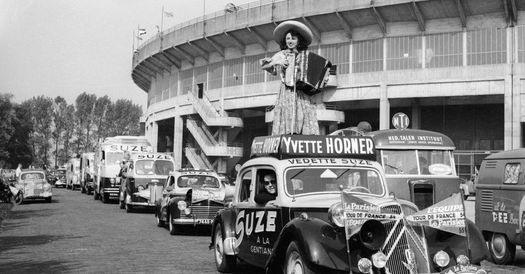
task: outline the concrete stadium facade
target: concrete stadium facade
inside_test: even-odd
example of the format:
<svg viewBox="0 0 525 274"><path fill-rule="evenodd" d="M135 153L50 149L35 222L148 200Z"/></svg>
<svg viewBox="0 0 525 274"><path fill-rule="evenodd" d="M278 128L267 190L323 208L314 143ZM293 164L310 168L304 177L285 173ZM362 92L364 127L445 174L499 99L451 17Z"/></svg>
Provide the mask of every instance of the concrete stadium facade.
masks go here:
<svg viewBox="0 0 525 274"><path fill-rule="evenodd" d="M314 98L319 107L317 111L322 133L328 133L336 129L355 125L362 120L370 122L374 130L390 128L391 115L401 111L410 115L411 127L442 132L451 137L457 148L456 163L462 176L468 176L483 156L490 152L522 147L525 116L525 19L525 0L352 0L298 0L270 1L266 0L228 8L170 28L140 45L133 55L132 78L136 84L148 94L148 107L143 118L146 134L157 151L174 151L177 168L188 166L214 169L222 173L230 172L234 164L247 159L252 138L259 135L268 135L271 124L272 109L279 86L279 80L261 70L258 59L272 55L280 49L272 39L272 31L278 23L287 20L301 21L312 29L315 38L309 49L331 60L337 67L326 89Z"/></svg>

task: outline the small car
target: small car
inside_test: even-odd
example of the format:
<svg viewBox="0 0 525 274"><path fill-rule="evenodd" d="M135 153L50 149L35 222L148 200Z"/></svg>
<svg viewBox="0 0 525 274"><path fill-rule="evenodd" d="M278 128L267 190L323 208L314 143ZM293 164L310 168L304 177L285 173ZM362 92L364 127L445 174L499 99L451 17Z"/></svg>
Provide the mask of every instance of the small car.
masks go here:
<svg viewBox="0 0 525 274"><path fill-rule="evenodd" d="M155 207L156 200L161 197L164 183L170 172L174 170L174 164L173 159L170 155L162 153L142 152L131 154L127 168L125 172L125 176L120 186L119 194L120 208L123 209L125 208L127 212L132 212L135 207Z"/></svg>
<svg viewBox="0 0 525 274"><path fill-rule="evenodd" d="M47 182L45 172L42 170L23 170L19 177L16 186L23 192L22 198L22 202L31 199L44 199L45 201L50 203L52 200L52 192L51 190L52 186Z"/></svg>
<svg viewBox="0 0 525 274"><path fill-rule="evenodd" d="M160 228L168 224L170 234L174 235L181 231L183 227L190 227L206 225L211 225L214 217L220 209L224 209L231 200L230 189L220 178L216 172L209 170L184 169L172 172L165 182L162 193L162 198L156 201L156 208L155 215L157 224Z"/></svg>
<svg viewBox="0 0 525 274"><path fill-rule="evenodd" d="M54 185L56 189L57 188L61 187L66 188L66 180L65 176L66 172L66 169L62 168L55 170L55 181Z"/></svg>
<svg viewBox="0 0 525 274"><path fill-rule="evenodd" d="M391 196L386 183L384 169L375 159L374 143L369 136L317 136L284 135L254 138L251 149L252 158L243 164L237 176L233 200L230 206L220 211L213 220L210 248L214 250L215 261L218 272L235 272L236 262L240 260L252 266L264 269L268 273L392 273L401 274L442 272L447 273L475 273L480 267L469 263L477 264L487 256L488 252L482 236L473 223L465 219L461 197L457 194L425 210L420 210L414 203ZM475 272L460 272L467 269Z"/></svg>

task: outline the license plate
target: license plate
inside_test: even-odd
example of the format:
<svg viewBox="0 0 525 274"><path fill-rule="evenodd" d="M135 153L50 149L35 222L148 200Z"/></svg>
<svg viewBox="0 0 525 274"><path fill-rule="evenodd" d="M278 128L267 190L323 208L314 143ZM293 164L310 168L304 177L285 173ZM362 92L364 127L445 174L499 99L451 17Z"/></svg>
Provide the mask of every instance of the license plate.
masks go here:
<svg viewBox="0 0 525 274"><path fill-rule="evenodd" d="M212 224L212 220L210 219L197 219L196 222L196 224Z"/></svg>

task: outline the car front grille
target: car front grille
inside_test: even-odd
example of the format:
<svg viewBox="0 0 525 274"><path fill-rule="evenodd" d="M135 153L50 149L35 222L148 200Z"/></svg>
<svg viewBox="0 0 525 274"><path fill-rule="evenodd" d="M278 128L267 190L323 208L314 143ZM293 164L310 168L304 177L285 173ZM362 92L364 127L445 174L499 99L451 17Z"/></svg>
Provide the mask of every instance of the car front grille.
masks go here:
<svg viewBox="0 0 525 274"><path fill-rule="evenodd" d="M224 208L224 206L198 206L192 205L191 209L192 215L193 216L189 218L202 219L213 219L218 211Z"/></svg>

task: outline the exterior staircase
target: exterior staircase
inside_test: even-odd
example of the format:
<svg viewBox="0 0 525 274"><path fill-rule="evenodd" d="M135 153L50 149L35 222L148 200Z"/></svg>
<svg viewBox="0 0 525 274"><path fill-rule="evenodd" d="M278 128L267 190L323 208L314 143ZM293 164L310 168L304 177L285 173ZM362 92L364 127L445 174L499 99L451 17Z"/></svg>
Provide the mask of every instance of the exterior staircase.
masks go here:
<svg viewBox="0 0 525 274"><path fill-rule="evenodd" d="M188 117L186 121L186 127L195 140L200 149L192 148L188 147L185 149L186 157L192 166L199 169L212 169L219 173L228 173L243 155L243 148L242 144L236 144L232 143L243 127L243 120L239 117L233 117L223 110L216 109L206 97L200 98L195 93L188 93L189 97L195 111L199 117Z"/></svg>

